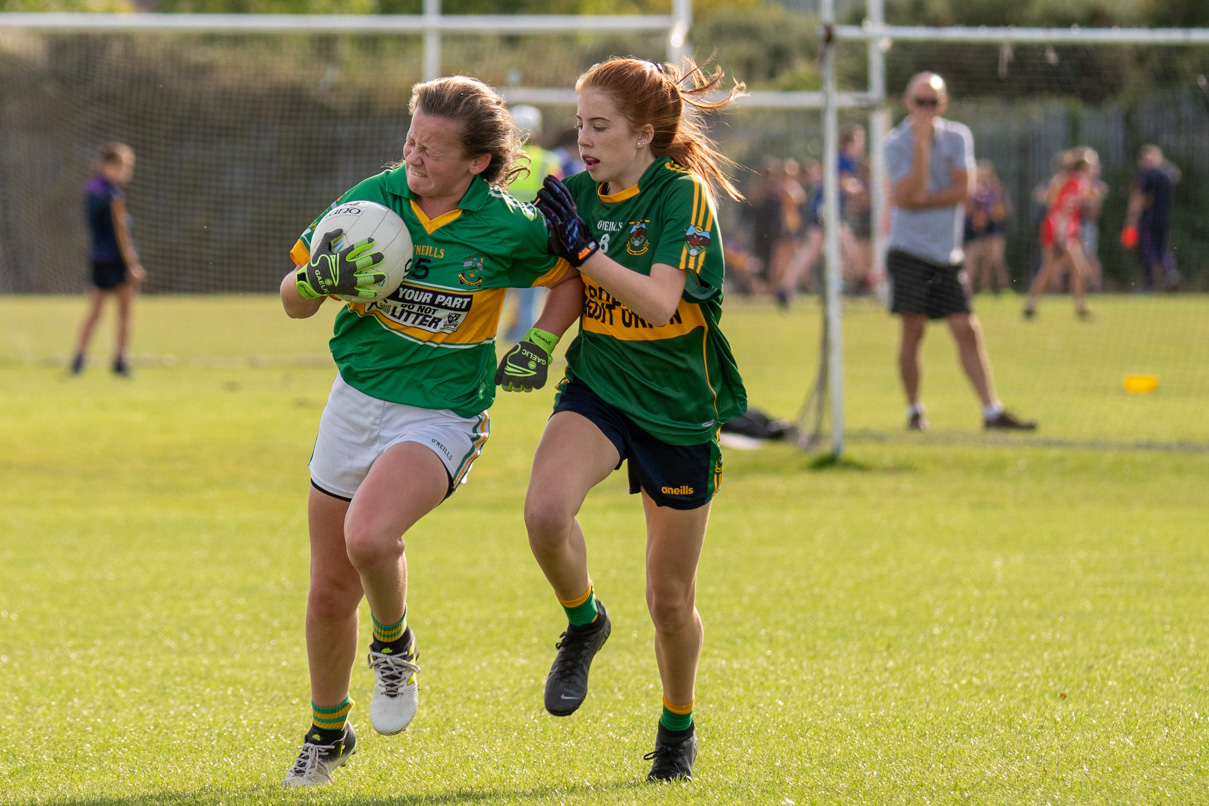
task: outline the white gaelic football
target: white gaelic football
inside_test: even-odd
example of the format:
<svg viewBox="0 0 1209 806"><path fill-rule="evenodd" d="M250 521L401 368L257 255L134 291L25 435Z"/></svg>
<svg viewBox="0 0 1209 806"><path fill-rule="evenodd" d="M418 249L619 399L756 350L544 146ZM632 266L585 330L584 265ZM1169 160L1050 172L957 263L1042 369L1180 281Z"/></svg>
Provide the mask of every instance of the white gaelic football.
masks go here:
<svg viewBox="0 0 1209 806"><path fill-rule="evenodd" d="M339 204L324 216L316 226L311 238L312 255L327 233L338 228L344 233L332 241L332 249L338 253L351 245L368 238L374 241L373 251L383 253L383 260L373 267L387 275L381 288L372 300L353 297L345 298L354 302L374 302L385 298L396 290L411 268L413 257L413 244L406 224L398 214L383 205L369 201L358 200Z"/></svg>

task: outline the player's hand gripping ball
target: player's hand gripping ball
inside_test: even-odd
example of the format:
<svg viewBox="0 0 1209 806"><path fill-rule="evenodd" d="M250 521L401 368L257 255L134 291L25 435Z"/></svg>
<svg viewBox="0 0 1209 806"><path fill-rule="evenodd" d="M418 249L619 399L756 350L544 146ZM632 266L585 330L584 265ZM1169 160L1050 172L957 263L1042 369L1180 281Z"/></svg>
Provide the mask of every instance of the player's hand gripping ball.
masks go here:
<svg viewBox="0 0 1209 806"><path fill-rule="evenodd" d="M383 205L368 201L353 201L337 205L319 221L312 236L310 262L297 271L296 281L299 294L310 299L330 295L349 301L366 303L384 299L396 290L411 268L413 256L412 240L405 223L399 215Z"/></svg>

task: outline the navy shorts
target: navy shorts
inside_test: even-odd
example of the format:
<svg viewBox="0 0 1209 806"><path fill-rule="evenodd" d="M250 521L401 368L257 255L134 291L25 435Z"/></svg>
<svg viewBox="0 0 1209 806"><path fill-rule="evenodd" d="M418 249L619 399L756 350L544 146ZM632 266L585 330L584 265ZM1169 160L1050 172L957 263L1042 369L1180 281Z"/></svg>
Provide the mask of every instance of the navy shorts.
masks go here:
<svg viewBox="0 0 1209 806"><path fill-rule="evenodd" d="M560 385L553 412L570 411L586 417L614 444L620 457L617 468L628 461L628 475L631 495L644 490L657 505L679 510L693 510L708 504L721 484L722 458L717 433L706 443L687 446L672 445L660 440L635 424L624 412L601 399L585 384L577 380L565 381Z"/></svg>
<svg viewBox="0 0 1209 806"><path fill-rule="evenodd" d="M970 301L965 288L958 277L963 265L936 265L897 250L892 250L887 254L886 267L892 282L891 313L923 315L930 319L942 319L952 315L971 313Z"/></svg>
<svg viewBox="0 0 1209 806"><path fill-rule="evenodd" d="M112 290L126 283L127 279L126 275L127 271L126 266L122 259L116 260L93 260L91 266L91 281L94 286L103 290Z"/></svg>

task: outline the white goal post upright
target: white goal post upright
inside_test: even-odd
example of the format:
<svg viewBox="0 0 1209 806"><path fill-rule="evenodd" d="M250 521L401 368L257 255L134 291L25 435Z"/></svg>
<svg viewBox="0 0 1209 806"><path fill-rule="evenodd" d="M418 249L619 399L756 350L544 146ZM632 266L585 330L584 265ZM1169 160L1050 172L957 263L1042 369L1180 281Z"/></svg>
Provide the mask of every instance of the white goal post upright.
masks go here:
<svg viewBox="0 0 1209 806"><path fill-rule="evenodd" d="M843 360L841 294L842 271L840 262L838 176L838 118L835 69L836 53L834 36L834 0L822 0L820 11L821 33L823 37L822 63L824 148L823 152L824 290L825 339L828 353L823 359L820 372L825 370L831 402L831 456L838 458L844 450ZM821 399L816 405L824 405Z"/></svg>
<svg viewBox="0 0 1209 806"><path fill-rule="evenodd" d="M841 337L840 274L838 204L834 197L838 188L836 163L838 134L835 108L870 107L869 130L872 233L874 268L884 277L885 255L884 236L879 226L888 205L886 171L879 143L888 132L891 114L885 81L885 53L895 40L938 43L1025 44L1132 45L1165 46L1209 45L1209 29L1079 28L955 27L893 26L884 23L884 0L867 0L867 16L862 26L834 25L834 0L822 0L820 7L820 33L823 55L823 108L825 221L825 283L828 353L824 360L828 369L832 428L831 451L837 459L844 451L842 370L844 363ZM869 75L868 93L840 92L835 85L834 52L841 41L863 41L867 44Z"/></svg>

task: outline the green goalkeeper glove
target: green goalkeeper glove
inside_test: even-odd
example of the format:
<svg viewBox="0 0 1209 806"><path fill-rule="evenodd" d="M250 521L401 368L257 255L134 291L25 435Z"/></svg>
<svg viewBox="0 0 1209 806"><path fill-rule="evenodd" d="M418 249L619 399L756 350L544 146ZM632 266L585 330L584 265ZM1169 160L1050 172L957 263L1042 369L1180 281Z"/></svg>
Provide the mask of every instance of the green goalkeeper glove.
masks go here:
<svg viewBox="0 0 1209 806"><path fill-rule="evenodd" d="M495 383L505 391L519 391L530 392L543 387L547 379L548 364L559 337L538 328L530 328L520 342L501 360L495 375Z"/></svg>
<svg viewBox="0 0 1209 806"><path fill-rule="evenodd" d="M308 264L300 267L295 274L296 287L302 298L311 299L332 295L351 300L372 300L386 279L384 272L373 270L374 266L383 260L382 252L371 252L375 244L372 239L366 239L354 244L337 253L332 249L331 242L344 233L339 229L326 233Z"/></svg>

